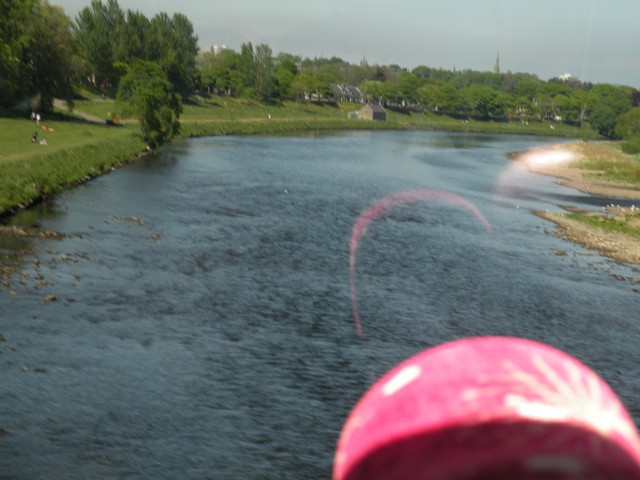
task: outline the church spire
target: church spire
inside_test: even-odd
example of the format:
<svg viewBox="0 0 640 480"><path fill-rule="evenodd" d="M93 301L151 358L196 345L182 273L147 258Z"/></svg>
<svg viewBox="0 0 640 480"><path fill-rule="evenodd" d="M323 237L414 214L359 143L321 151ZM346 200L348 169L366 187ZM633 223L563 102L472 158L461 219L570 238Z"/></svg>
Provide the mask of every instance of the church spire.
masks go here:
<svg viewBox="0 0 640 480"><path fill-rule="evenodd" d="M499 74L500 72L500 63L499 50L497 54L496 60L493 71L494 73Z"/></svg>

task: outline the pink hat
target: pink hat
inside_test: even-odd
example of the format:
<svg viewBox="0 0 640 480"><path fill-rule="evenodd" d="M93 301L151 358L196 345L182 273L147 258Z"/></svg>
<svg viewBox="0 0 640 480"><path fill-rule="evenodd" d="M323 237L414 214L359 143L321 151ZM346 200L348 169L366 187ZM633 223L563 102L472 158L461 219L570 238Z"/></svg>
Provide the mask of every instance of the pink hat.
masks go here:
<svg viewBox="0 0 640 480"><path fill-rule="evenodd" d="M455 341L425 351L401 363L370 388L353 410L343 428L335 456L333 480L386 479L390 480L513 479L640 479L640 441L631 418L610 388L591 370L567 354L543 344L521 339L498 337L487 337Z"/></svg>

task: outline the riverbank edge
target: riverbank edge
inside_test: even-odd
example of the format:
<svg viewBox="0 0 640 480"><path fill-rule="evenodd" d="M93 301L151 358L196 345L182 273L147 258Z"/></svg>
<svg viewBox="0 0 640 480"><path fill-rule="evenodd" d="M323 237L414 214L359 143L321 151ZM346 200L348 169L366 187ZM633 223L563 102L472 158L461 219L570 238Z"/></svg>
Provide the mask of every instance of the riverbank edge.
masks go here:
<svg viewBox="0 0 640 480"><path fill-rule="evenodd" d="M3 165L4 174L12 180L11 191L0 195L0 220L6 220L19 212L51 198L66 189L72 188L137 160L150 152L138 134L132 134L123 138L106 140L70 149L65 149L32 160L11 162L11 166ZM487 124L475 123L471 126L466 124L428 125L405 122L374 122L328 119L311 119L307 120L271 120L244 122L236 120L216 122L183 122L180 134L176 139L212 136L239 135L279 135L312 132L351 131L443 131L488 134L528 135L547 135L545 133L524 127L504 128L497 124Z"/></svg>
<svg viewBox="0 0 640 480"><path fill-rule="evenodd" d="M556 235L560 238L598 252L602 255L619 263L640 264L640 242L637 237L623 233L608 231L586 223L570 218L569 214L573 213L571 209L561 206L568 214L543 211L533 211L534 215L554 223L557 228ZM629 200L640 200L640 191L636 186L599 179L590 174L589 170L577 167L576 163L587 161L589 156L581 146L587 145L583 142L575 142L566 144L555 145L552 150L559 150L577 153L577 158L567 163L561 162L527 167L533 173L557 178L559 184L565 187L574 189L593 196L601 196L609 198L619 198ZM597 216L608 216L631 215L638 217L640 210L636 208L634 213L617 206L607 206L603 205L602 210L586 212L590 215ZM605 148L615 149L615 142L603 141L597 144Z"/></svg>
<svg viewBox="0 0 640 480"><path fill-rule="evenodd" d="M105 140L77 147L61 150L29 160L10 162L3 165L3 172L11 181L10 189L0 195L0 221L6 220L23 210L30 208L51 198L63 191L77 186L138 160L151 152L139 136L133 134L116 139Z"/></svg>

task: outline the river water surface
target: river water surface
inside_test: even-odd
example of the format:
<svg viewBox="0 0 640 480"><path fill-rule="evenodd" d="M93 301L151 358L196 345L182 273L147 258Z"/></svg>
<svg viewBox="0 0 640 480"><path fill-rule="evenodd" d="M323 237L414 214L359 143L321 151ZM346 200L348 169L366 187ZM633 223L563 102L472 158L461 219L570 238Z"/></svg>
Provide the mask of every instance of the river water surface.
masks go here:
<svg viewBox="0 0 640 480"><path fill-rule="evenodd" d="M0 479L98 478L329 479L337 437L348 413L373 380L410 355L445 341L473 335L512 335L542 341L569 352L598 372L617 392L637 422L640 418L640 323L638 316L637 270L614 263L555 237L553 225L531 214L534 209L557 211L560 204L597 207L609 202L560 187L554 179L516 171L506 154L551 143L549 139L438 133L361 132L319 136L203 138L174 143L157 154L62 194L53 202L13 217L11 224L66 234L65 239L0 239L2 252L16 252L19 269L0 286ZM357 252L356 281L365 341L356 336L349 292L349 244L353 223L364 208L387 195L414 189L436 189L457 194L475 205L492 225L490 234L468 210L437 200L398 206L371 224Z"/></svg>

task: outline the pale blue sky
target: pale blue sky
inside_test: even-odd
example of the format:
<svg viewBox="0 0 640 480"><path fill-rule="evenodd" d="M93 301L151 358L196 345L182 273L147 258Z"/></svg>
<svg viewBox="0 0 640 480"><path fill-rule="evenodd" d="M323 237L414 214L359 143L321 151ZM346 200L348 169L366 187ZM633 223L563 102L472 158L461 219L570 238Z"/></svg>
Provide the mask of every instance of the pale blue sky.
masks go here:
<svg viewBox="0 0 640 480"><path fill-rule="evenodd" d="M227 0L119 0L120 8L138 10L150 17L161 11L169 13L180 11L190 19L203 47L224 43L237 51L243 42L268 43L275 53L285 52L311 57L336 56L357 64L364 56L370 64L396 64L411 69L419 65L449 69L492 70L498 50L502 71L535 73L544 80L566 73L585 81L630 85L640 89L640 0L314 0ZM90 0L50 0L51 4L60 5L73 19L81 8L90 4Z"/></svg>

